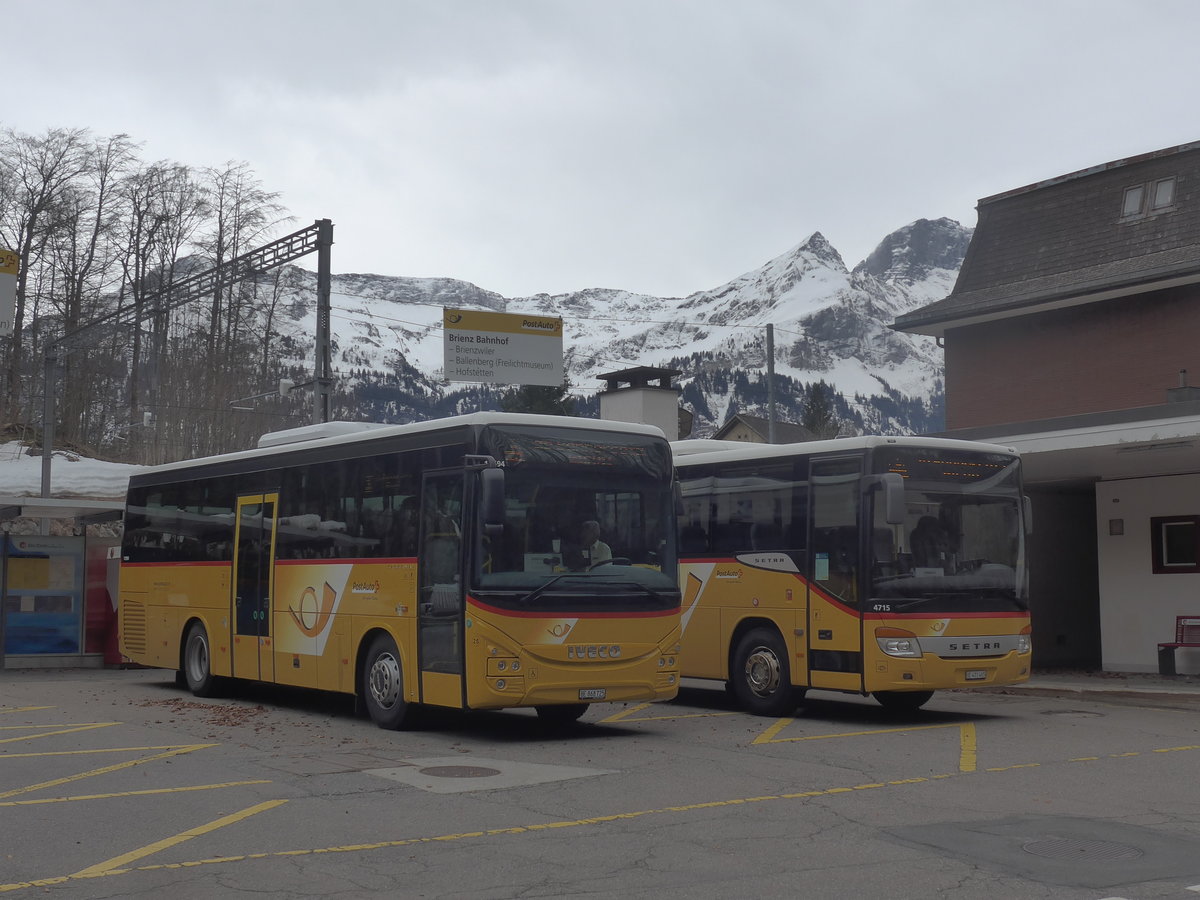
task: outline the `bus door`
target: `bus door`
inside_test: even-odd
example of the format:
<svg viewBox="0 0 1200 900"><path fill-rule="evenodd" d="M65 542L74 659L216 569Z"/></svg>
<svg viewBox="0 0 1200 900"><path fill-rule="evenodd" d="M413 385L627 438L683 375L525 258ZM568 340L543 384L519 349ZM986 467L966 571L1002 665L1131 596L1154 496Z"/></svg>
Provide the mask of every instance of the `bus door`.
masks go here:
<svg viewBox="0 0 1200 900"><path fill-rule="evenodd" d="M423 479L420 538L418 552L418 662L421 675L420 695L422 702L458 708L463 706L463 629L464 609L463 558L463 515L464 473L460 470L426 473Z"/></svg>
<svg viewBox="0 0 1200 900"><path fill-rule="evenodd" d="M270 681L274 679L271 615L274 580L274 565L278 494L241 495L237 500L232 587L232 620L234 625L232 673L235 677Z"/></svg>
<svg viewBox="0 0 1200 900"><path fill-rule="evenodd" d="M809 669L809 683L812 687L860 691L862 687L862 624L859 593L860 557L860 481L862 462L860 456L812 461L810 471L810 544L809 617L807 631Z"/></svg>

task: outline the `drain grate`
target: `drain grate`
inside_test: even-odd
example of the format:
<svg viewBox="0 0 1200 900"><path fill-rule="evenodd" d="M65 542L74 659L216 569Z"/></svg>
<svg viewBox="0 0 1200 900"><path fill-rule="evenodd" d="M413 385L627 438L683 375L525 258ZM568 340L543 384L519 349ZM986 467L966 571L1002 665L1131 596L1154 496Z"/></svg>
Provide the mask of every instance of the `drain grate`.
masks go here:
<svg viewBox="0 0 1200 900"><path fill-rule="evenodd" d="M1143 851L1133 846L1111 842L1091 840L1059 839L1047 839L1028 842L1023 845L1023 850L1034 855L1053 859L1098 860L1116 861L1137 859L1143 855Z"/></svg>
<svg viewBox="0 0 1200 900"><path fill-rule="evenodd" d="M436 777L453 778L475 778L495 776L501 774L500 770L491 768L474 766L435 766L419 769L420 774Z"/></svg>

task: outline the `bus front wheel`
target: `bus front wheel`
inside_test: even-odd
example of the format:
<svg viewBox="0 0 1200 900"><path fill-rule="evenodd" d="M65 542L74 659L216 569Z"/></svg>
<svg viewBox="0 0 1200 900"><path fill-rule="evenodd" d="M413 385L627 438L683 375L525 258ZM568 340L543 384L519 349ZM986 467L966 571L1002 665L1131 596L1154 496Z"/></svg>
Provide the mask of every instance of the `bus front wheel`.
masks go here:
<svg viewBox="0 0 1200 900"><path fill-rule="evenodd" d="M217 692L217 678L211 673L211 656L209 640L204 625L199 622L193 622L187 632L184 645L182 674L184 682L193 695L200 697L211 697Z"/></svg>
<svg viewBox="0 0 1200 900"><path fill-rule="evenodd" d="M409 705L403 698L403 679L399 657L395 642L389 635L381 634L374 639L364 660L362 680L364 700L369 716L379 727L394 730L402 727L409 710Z"/></svg>
<svg viewBox="0 0 1200 900"><path fill-rule="evenodd" d="M747 631L738 642L734 653L731 680L733 694L742 707L755 715L770 716L781 716L795 708L796 702L792 689L787 651L782 640L774 629L759 627Z"/></svg>
<svg viewBox="0 0 1200 900"><path fill-rule="evenodd" d="M908 713L915 712L931 699L934 691L878 691L873 693L873 697L888 711L900 713Z"/></svg>

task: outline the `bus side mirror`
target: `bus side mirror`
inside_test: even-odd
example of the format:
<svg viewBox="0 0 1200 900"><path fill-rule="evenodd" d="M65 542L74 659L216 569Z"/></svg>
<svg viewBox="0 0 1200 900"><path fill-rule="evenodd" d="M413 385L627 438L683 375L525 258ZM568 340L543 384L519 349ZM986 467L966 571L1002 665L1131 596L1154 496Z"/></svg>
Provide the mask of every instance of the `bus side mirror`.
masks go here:
<svg viewBox="0 0 1200 900"><path fill-rule="evenodd" d="M490 537L498 537L503 534L505 518L505 474L502 468L486 468L479 471L481 488L480 499L480 512L484 535Z"/></svg>
<svg viewBox="0 0 1200 900"><path fill-rule="evenodd" d="M892 525L904 524L906 520L906 508L903 477L898 473L891 472L873 476L868 476L863 487L868 490L881 489L884 493L883 504L886 523Z"/></svg>

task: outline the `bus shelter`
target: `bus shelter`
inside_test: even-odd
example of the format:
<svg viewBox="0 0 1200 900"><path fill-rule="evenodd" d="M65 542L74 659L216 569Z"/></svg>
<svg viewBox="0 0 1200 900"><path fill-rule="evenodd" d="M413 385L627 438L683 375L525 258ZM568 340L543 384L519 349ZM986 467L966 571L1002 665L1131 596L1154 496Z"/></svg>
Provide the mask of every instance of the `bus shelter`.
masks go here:
<svg viewBox="0 0 1200 900"><path fill-rule="evenodd" d="M0 576L0 668L42 668L66 666L101 666L116 659L116 592L114 578L119 542L114 538L88 537L88 526L121 518L123 504L116 501L72 500L48 498L0 497L0 525L3 529L2 570ZM40 533L20 533L16 520L41 520ZM49 528L51 520L58 520L68 527Z"/></svg>

